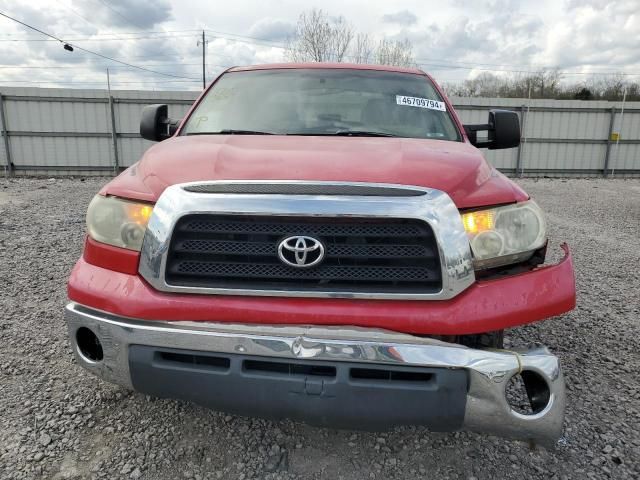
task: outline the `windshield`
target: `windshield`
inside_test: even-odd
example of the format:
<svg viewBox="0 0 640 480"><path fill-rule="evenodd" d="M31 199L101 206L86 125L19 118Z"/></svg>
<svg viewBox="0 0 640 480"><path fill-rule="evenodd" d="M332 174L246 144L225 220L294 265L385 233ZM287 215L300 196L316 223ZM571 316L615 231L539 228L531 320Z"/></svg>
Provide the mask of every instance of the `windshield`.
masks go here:
<svg viewBox="0 0 640 480"><path fill-rule="evenodd" d="M459 141L460 136L443 100L427 77L415 74L369 70L343 69L274 69L234 72L226 73L216 82L187 121L182 134L259 134L306 135L391 136Z"/></svg>

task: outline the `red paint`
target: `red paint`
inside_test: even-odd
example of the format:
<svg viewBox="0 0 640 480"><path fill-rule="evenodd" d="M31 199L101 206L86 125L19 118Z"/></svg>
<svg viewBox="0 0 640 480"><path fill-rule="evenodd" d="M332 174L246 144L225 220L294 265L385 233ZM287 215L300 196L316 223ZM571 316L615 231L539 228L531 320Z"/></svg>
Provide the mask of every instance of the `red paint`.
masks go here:
<svg viewBox="0 0 640 480"><path fill-rule="evenodd" d="M493 331L541 320L570 311L575 305L575 286L572 260L567 248L565 259L557 265L544 267L525 273L490 281L478 281L463 293L448 301L406 301L227 296L162 293L151 288L137 273L139 253L99 244L88 238L83 256L73 270L68 287L70 299L84 305L126 317L150 320L178 320L276 324L349 325L380 328L416 334L453 335ZM460 209L517 202L529 198L524 191L488 164L480 152L469 143L457 114L435 82L463 136L463 142L397 138L249 136L179 136L180 131L172 138L149 148L140 161L106 185L100 193L144 201L155 202L167 187L181 182L215 180L296 180L378 182L429 187L446 191ZM237 70L275 68L347 68L389 70L430 77L419 70L382 66L311 64L287 64L233 68ZM188 117L207 91L190 108Z"/></svg>
<svg viewBox="0 0 640 480"><path fill-rule="evenodd" d="M557 265L543 267L523 274L474 284L463 293L448 301L407 301L226 296L164 293L154 290L139 276L116 272L89 264L83 259L79 260L70 277L68 288L69 298L78 303L126 317L148 320L208 321L238 323L271 324L347 325L384 329L417 334L450 335L477 333L502 329L533 322L564 313L575 307L575 288L572 259L566 247L566 257Z"/></svg>
<svg viewBox="0 0 640 480"><path fill-rule="evenodd" d="M349 68L404 72L425 76L425 80L430 79L439 91L463 136L464 142L457 142L426 139L292 136L179 136L179 130L174 137L150 147L138 163L126 170L102 189L100 193L145 201L155 202L167 187L177 183L208 180L326 180L392 183L435 188L447 192L459 208L468 208L526 200L528 196L524 191L488 164L480 152L468 142L460 121L449 101L433 79L419 70L385 66L310 63L306 64L278 64L236 68L231 70L243 70L277 68ZM203 97L204 92L187 113L186 119Z"/></svg>
<svg viewBox="0 0 640 480"><path fill-rule="evenodd" d="M94 240L87 235L85 241L83 256L84 260L89 264L131 275L137 274L140 255L139 252L134 251L105 244Z"/></svg>
<svg viewBox="0 0 640 480"><path fill-rule="evenodd" d="M168 186L178 183L203 180L310 180L376 182L431 187L447 192L459 208L509 203L528 199L526 193L488 164L477 149L468 143L425 139L344 137L325 137L217 135L213 136L188 136L174 137L149 148L139 163L127 170L103 188L102 193L145 201L155 201Z"/></svg>

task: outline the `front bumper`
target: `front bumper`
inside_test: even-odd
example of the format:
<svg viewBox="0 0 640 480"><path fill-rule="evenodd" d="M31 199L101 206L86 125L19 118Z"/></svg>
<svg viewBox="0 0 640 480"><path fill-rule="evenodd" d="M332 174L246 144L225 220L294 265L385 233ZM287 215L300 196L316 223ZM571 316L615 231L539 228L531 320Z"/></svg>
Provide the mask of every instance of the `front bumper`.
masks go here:
<svg viewBox="0 0 640 480"><path fill-rule="evenodd" d="M157 321L170 321L219 322L238 323L307 325L323 326L352 325L365 328L386 329L423 335L467 335L505 329L553 317L571 310L575 307L575 284L572 258L567 246L563 245L564 257L558 264L542 266L527 272L484 281L477 281L463 292L450 300L381 300L326 298L300 298L206 295L186 293L169 293L157 291L136 273L138 257L129 250L110 248L106 250L97 247L98 243L88 239L84 256L76 264L69 279L68 292L71 301L123 317ZM123 251L134 260L129 273L114 270Z"/></svg>
<svg viewBox="0 0 640 480"><path fill-rule="evenodd" d="M435 430L469 429L552 446L562 433L565 402L565 386L558 359L543 347L517 352L478 350L430 339L382 330L351 327L327 327L252 325L200 322L143 321L124 318L71 303L66 308L66 320L77 361L85 368L105 380L155 395L186 399L217 408L243 414L293 418L321 425L367 428L384 428L394 424L423 424ZM506 400L506 385L517 372L528 372L539 406L533 414L525 415L512 410ZM98 361L89 360L78 344L78 330L84 327L92 331L101 343L103 357ZM370 372L357 380L352 373ZM386 372L385 382L375 373Z"/></svg>

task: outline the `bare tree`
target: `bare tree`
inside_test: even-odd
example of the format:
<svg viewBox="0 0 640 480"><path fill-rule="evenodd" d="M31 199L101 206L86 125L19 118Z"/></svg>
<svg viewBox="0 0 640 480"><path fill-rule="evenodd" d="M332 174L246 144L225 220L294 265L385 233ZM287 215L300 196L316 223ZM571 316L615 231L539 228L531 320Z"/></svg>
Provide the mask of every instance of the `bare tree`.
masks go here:
<svg viewBox="0 0 640 480"><path fill-rule="evenodd" d="M504 80L496 75L489 72L483 72L473 78L465 81L457 90L459 95L463 96L480 97L493 97L500 96L500 94L504 89Z"/></svg>
<svg viewBox="0 0 640 480"><path fill-rule="evenodd" d="M584 100L598 100L621 101L626 92L627 101L640 101L640 84L636 82L630 82L625 74L618 74L603 76L597 76L573 83L563 82L562 72L557 69L544 69L537 72L507 76L498 76L489 72L485 72L471 79L458 83L449 83L445 85L445 91L451 96L486 97L526 98L531 94L531 98L573 99Z"/></svg>
<svg viewBox="0 0 640 480"><path fill-rule="evenodd" d="M467 93L464 88L463 84L454 82L444 82L439 84L440 85L448 97L468 97Z"/></svg>
<svg viewBox="0 0 640 480"><path fill-rule="evenodd" d="M294 37L288 41L285 56L289 61L336 62L350 61L356 63L374 63L410 67L416 65L411 42L407 39L401 40L381 39L375 48L373 37L364 33L355 33L354 29L342 16L334 17L319 9L314 9L300 15ZM631 81L623 74L604 76L597 76L582 82L569 84L563 82L562 73L557 69L543 69L532 73L500 76L490 72L484 72L477 76L459 83L450 83L445 85L445 89L450 95L518 98L549 98L566 99L621 100L625 92L627 101L640 101L640 83Z"/></svg>
<svg viewBox="0 0 640 480"><path fill-rule="evenodd" d="M370 63L373 61L373 57L374 51L371 37L365 33L358 33L355 38L355 41L350 59L353 63L364 64Z"/></svg>
<svg viewBox="0 0 640 480"><path fill-rule="evenodd" d="M613 100L620 99L623 97L625 90L629 88L626 76L622 74L615 74L611 75L599 77L590 81L592 91L595 91L600 98L606 100Z"/></svg>
<svg viewBox="0 0 640 480"><path fill-rule="evenodd" d="M389 65L409 67L415 66L415 60L413 56L412 47L411 43L407 39L400 41L396 40L382 39L379 43L376 52L376 63L383 65Z"/></svg>
<svg viewBox="0 0 640 480"><path fill-rule="evenodd" d="M412 43L408 40L394 40L382 39L374 49L374 41L370 35L365 33L355 33L353 27L342 17L332 17L322 10L315 8L307 12L303 12L299 17L294 37L288 41L285 53L286 60L297 62L325 62L329 61L338 62L349 61L355 63L374 63L401 66L415 66L415 61L412 51Z"/></svg>
<svg viewBox="0 0 640 480"><path fill-rule="evenodd" d="M342 16L338 17L331 17L322 10L316 8L301 14L298 21L295 37L288 42L285 54L288 60L299 62L309 61L318 62L324 62L329 61L342 62L353 38L354 34L353 29Z"/></svg>
<svg viewBox="0 0 640 480"><path fill-rule="evenodd" d="M534 73L520 74L510 78L508 82L507 91L503 92L503 96L516 96L526 98L530 96L533 98L553 98L559 94L559 88L562 77L561 72L557 69L542 69Z"/></svg>
<svg viewBox="0 0 640 480"><path fill-rule="evenodd" d="M348 50L354 35L354 32L352 26L348 24L342 16L333 20L333 27L330 44L330 52L332 52L331 59L336 62L342 62Z"/></svg>

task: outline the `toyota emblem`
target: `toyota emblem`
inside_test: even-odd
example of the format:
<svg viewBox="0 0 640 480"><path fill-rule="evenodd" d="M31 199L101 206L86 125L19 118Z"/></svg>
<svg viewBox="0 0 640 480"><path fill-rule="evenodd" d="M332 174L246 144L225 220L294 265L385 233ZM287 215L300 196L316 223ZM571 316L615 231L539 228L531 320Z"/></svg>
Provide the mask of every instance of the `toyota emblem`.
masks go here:
<svg viewBox="0 0 640 480"><path fill-rule="evenodd" d="M322 243L318 240L312 237L306 236L292 236L284 239L278 244L278 256L283 263L289 266L300 268L312 267L318 264L324 259L325 253L325 249Z"/></svg>

